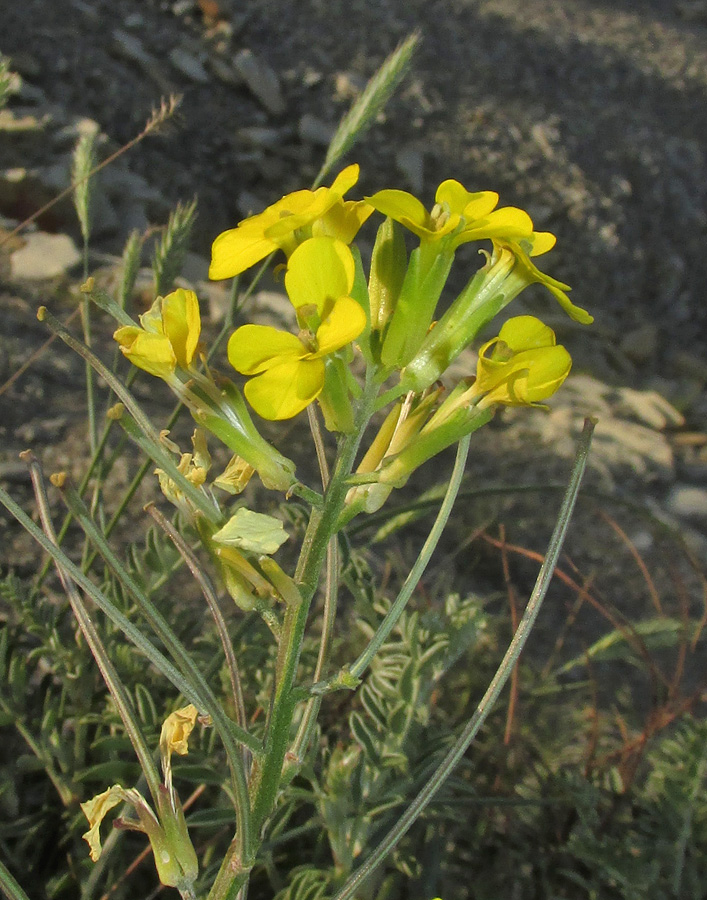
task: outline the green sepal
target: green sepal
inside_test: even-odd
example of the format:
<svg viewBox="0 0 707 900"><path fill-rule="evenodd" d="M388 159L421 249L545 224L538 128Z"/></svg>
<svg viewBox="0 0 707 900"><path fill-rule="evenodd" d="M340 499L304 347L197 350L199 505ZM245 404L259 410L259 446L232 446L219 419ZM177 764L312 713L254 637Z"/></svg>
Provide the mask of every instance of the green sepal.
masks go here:
<svg viewBox="0 0 707 900"><path fill-rule="evenodd" d="M383 342L381 357L384 366L391 369L403 368L417 353L430 327L439 298L447 280L454 256L453 251L446 249L436 254L433 259L429 258L432 251L428 245L423 244L411 253L410 260L396 305Z"/></svg>
<svg viewBox="0 0 707 900"><path fill-rule="evenodd" d="M425 338L414 357L406 366L401 378L401 384L407 390L421 391L433 384L456 358L474 339L482 328L496 316L510 301L514 295L509 294L505 283L509 272L502 266L485 266L478 271Z"/></svg>
<svg viewBox="0 0 707 900"><path fill-rule="evenodd" d="M295 464L281 454L260 435L249 414L244 400L237 387L230 380L221 385L221 393L223 401L219 415L213 412L204 410L193 413L195 420L212 433L256 470L266 488L287 491L294 483Z"/></svg>
<svg viewBox="0 0 707 900"><path fill-rule="evenodd" d="M329 432L351 433L354 429L354 415L348 388L347 366L341 356L327 358L325 383L322 391L317 399L323 414L325 426Z"/></svg>
<svg viewBox="0 0 707 900"><path fill-rule="evenodd" d="M382 330L392 315L400 295L407 268L407 256L402 227L388 216L378 230L372 254L368 289L370 300L370 309L371 329Z"/></svg>

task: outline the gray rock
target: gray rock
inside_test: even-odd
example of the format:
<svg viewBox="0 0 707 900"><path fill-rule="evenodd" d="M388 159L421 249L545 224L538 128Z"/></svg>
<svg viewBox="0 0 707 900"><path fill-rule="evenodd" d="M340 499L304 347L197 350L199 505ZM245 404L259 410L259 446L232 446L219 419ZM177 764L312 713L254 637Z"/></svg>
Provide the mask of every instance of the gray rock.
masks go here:
<svg viewBox="0 0 707 900"><path fill-rule="evenodd" d="M300 118L298 129L299 136L302 141L321 147L328 147L333 137L336 130L335 126L311 114L307 113Z"/></svg>
<svg viewBox="0 0 707 900"><path fill-rule="evenodd" d="M139 38L121 29L114 29L112 33L112 48L116 55L140 67L158 86L165 93L171 92L173 88L158 62L152 55L147 52Z"/></svg>
<svg viewBox="0 0 707 900"><path fill-rule="evenodd" d="M238 129L237 136L243 143L256 147L272 149L277 147L282 144L283 138L283 133L282 129L263 126L253 126Z"/></svg>
<svg viewBox="0 0 707 900"><path fill-rule="evenodd" d="M251 92L259 101L267 111L274 115L280 115L285 111L285 105L278 77L273 68L249 49L244 48L235 55L233 61L234 66Z"/></svg>
<svg viewBox="0 0 707 900"><path fill-rule="evenodd" d="M225 60L217 55L207 58L207 68L211 71L212 75L225 84L236 87L242 85L244 81L241 75Z"/></svg>
<svg viewBox="0 0 707 900"><path fill-rule="evenodd" d="M208 84L210 80L209 76L201 61L183 48L176 47L169 51L169 57L170 61L176 70L192 81L199 84Z"/></svg>
<svg viewBox="0 0 707 900"><path fill-rule="evenodd" d="M413 193L418 194L422 192L424 185L424 158L422 152L412 147L406 147L398 151L395 156L396 166L406 179Z"/></svg>
<svg viewBox="0 0 707 900"><path fill-rule="evenodd" d="M640 364L649 362L655 357L658 347L658 327L652 323L646 323L627 333L621 341L620 348L632 362Z"/></svg>
<svg viewBox="0 0 707 900"><path fill-rule="evenodd" d="M35 232L26 235L24 246L12 253L10 260L10 272L12 280L27 280L36 281L50 279L65 273L80 262L82 256L70 236L59 234L54 235L43 232Z"/></svg>
<svg viewBox="0 0 707 900"><path fill-rule="evenodd" d="M671 490L666 502L667 510L677 517L681 518L696 524L707 525L707 488L681 484L677 484Z"/></svg>

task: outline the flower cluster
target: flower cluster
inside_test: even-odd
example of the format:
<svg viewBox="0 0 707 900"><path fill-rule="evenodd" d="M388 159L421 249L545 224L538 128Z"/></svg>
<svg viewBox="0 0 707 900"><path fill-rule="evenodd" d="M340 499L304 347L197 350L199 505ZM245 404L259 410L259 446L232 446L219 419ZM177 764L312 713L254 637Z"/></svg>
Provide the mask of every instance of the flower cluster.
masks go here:
<svg viewBox="0 0 707 900"><path fill-rule="evenodd" d="M498 336L481 347L476 375L444 391L439 388L446 371L485 326L530 284L542 284L572 319L587 325L593 318L569 299L569 286L540 271L534 260L554 247L555 236L535 230L531 217L520 208L499 206L499 195L491 191L470 192L455 179L440 183L431 211L405 190L383 190L358 200L343 199L358 181L359 167L351 164L336 177L331 186L289 194L215 238L209 275L215 279L234 277L279 250L287 257L284 283L292 309L292 330L284 331L267 324L247 324L235 329L228 342L228 362L245 379L243 387L196 365L200 336L199 304L193 292L180 289L157 301L136 325L124 325L114 333L122 351L135 365L169 382L200 423L235 451L231 477L224 479L236 492L256 470L266 486L287 489L294 484L294 465L260 437L243 400L264 420L289 420L317 401L330 431L352 431L361 385L354 373L366 370L366 380L382 391L379 407L388 401L395 404L357 470L360 485L349 490L349 514L375 508L424 461L485 422L502 405L538 405L557 390L570 370L571 359L549 328L531 316L509 319ZM459 247L481 241L485 262L436 320L436 311ZM378 230L367 277L353 239L374 211L385 217ZM194 455L179 464L192 482L204 472ZM169 493L174 487L163 473L163 488Z"/></svg>

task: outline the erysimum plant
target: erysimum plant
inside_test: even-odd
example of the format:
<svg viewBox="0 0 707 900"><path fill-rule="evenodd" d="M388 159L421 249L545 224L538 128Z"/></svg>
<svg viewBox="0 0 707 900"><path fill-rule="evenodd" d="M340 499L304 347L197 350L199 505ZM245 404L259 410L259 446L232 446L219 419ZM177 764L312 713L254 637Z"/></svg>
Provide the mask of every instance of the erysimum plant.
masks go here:
<svg viewBox="0 0 707 900"><path fill-rule="evenodd" d="M165 431L157 431L126 384L43 308L38 315L103 378L118 399L108 414L152 461L164 496L176 509L171 520L152 506L148 510L195 575L213 616L224 660L227 694L202 669L140 581L108 545L102 514L96 518L63 472L51 478L129 605L119 604L89 576L90 558L80 567L58 546L38 460L27 456L43 527L35 525L3 491L2 501L53 558L82 633L100 669L142 770L141 785L111 783L82 803L90 858L102 859L101 825L115 807L125 805L114 825L146 834L160 881L190 900L245 900L253 871L273 863L266 844L282 813L298 803L293 783L310 761L322 699L336 691L356 691L400 620L449 519L461 484L472 435L505 406L538 406L560 389L572 366L568 351L557 344L553 330L531 315L512 317L479 349L478 362L461 377L449 375L448 366L528 284L541 283L579 322L590 323L591 316L568 301L567 286L540 272L530 258L550 250L555 237L538 231L526 211L500 206L495 191L469 191L455 179L440 184L432 210L406 192L385 189L367 198L350 198L360 170L351 164L324 187L289 194L215 239L210 272L216 280L240 275L275 252L286 254L284 284L293 310L289 330L248 323L228 334L227 361L215 355L202 331L199 300L192 290L166 290L136 322L120 301L87 282L83 292L116 318L115 342L130 365L167 384L195 420L192 452L182 452ZM356 659L338 657L333 640L341 575L340 543L347 524L384 506L417 470L451 446L457 456L437 518L399 594L378 617ZM583 438L549 551L520 627L474 715L389 831L378 835L375 846L348 846L312 897L384 897L386 888L374 875L445 781L482 725L516 661L536 617L565 534L589 447L590 427ZM194 847L177 787L171 755L187 753L196 729L213 728L225 760L221 781L233 812L231 840L222 854ZM148 740L132 700L93 620L89 606L94 603L174 688L173 712L165 714L158 748ZM221 610L222 594L230 595L242 615L261 618L270 642L257 680L243 683L231 630ZM287 441L266 441L259 420L286 421L305 413L319 470L318 484L299 472ZM291 538L280 514L249 509L240 499L245 486L257 477L285 509L293 502L307 511L301 546L283 553ZM460 245L479 242L486 262L435 323L436 309ZM369 267L354 243L360 228L375 214L378 228ZM409 673L400 677L401 707L413 709L418 697ZM303 647L313 632L320 636L314 669L302 666ZM213 449L219 445L230 452L226 467L215 472ZM321 621L313 622L310 613L320 592L325 596ZM335 822L337 812L320 797L320 805ZM340 766L355 766L356 760L341 756ZM135 625L136 610L150 630ZM266 715L255 716L256 696ZM0 884L12 884L1 870Z"/></svg>

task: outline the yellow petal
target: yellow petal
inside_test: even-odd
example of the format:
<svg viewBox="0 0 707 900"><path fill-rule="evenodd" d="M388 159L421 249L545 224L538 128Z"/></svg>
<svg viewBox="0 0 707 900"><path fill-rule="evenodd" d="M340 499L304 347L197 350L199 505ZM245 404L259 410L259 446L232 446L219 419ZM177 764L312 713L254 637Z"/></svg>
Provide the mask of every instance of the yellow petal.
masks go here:
<svg viewBox="0 0 707 900"><path fill-rule="evenodd" d="M213 480L213 485L219 487L232 495L240 494L244 490L255 471L255 469L238 455L234 455L227 465L223 473Z"/></svg>
<svg viewBox="0 0 707 900"><path fill-rule="evenodd" d="M303 191L283 197L283 203L287 201L288 212L294 215L292 219L283 218L269 227L266 232L267 237L277 241L292 233L296 229L312 224L327 213L333 206L340 203L342 197L358 180L359 168L357 163L347 167L338 175L330 188L324 187L319 188L315 191Z"/></svg>
<svg viewBox="0 0 707 900"><path fill-rule="evenodd" d="M323 388L325 375L325 365L322 359L310 359L306 360L288 360L276 365L246 383L244 390L245 395L254 410L265 419L276 420L292 418L304 409L316 398Z"/></svg>
<svg viewBox="0 0 707 900"><path fill-rule="evenodd" d="M487 392L482 405L494 403L513 406L534 404L548 398L557 391L569 373L572 362L569 354L563 346L552 346L518 353L506 363L492 367L485 365L479 360L476 386L479 391Z"/></svg>
<svg viewBox="0 0 707 900"><path fill-rule="evenodd" d="M318 329L316 335L318 349L313 357L321 357L332 353L349 343L361 334L366 325L366 315L360 304L350 297L340 297L333 305L331 311Z"/></svg>
<svg viewBox="0 0 707 900"><path fill-rule="evenodd" d="M150 333L136 326L123 326L115 331L113 337L118 343L123 354L136 366L157 377L167 378L174 373L177 361L169 339L165 335Z"/></svg>
<svg viewBox="0 0 707 900"><path fill-rule="evenodd" d="M515 353L522 351L554 346L556 342L556 337L554 331L540 320L533 316L527 315L510 318L502 327L498 336L498 340L503 342Z"/></svg>
<svg viewBox="0 0 707 900"><path fill-rule="evenodd" d="M360 169L359 165L354 163L344 168L336 177L331 186L330 190L341 197L351 189L358 181Z"/></svg>
<svg viewBox="0 0 707 900"><path fill-rule="evenodd" d="M523 243L527 243L530 245L529 256L533 257L541 255L552 249L556 243L556 236L549 232L533 232L529 238L523 239Z"/></svg>
<svg viewBox="0 0 707 900"><path fill-rule="evenodd" d="M160 737L160 750L163 760L174 752L180 755L186 755L188 751L188 740L197 720L198 711L192 703L179 709L169 715L163 724Z"/></svg>
<svg viewBox="0 0 707 900"><path fill-rule="evenodd" d="M290 300L296 308L306 304L315 304L322 315L327 302L349 294L353 285L355 270L355 264L350 249L341 241L326 237L317 237L303 242L291 255L285 277L285 284Z"/></svg>
<svg viewBox="0 0 707 900"><path fill-rule="evenodd" d="M338 201L319 219L312 225L312 236L326 236L338 239L349 245L353 240L361 227L374 211L373 207L364 201Z"/></svg>
<svg viewBox="0 0 707 900"><path fill-rule="evenodd" d="M419 200L407 192L394 189L389 189L378 192L372 196L365 198L377 211L402 224L414 233L421 237L434 237L434 228L427 210Z"/></svg>
<svg viewBox="0 0 707 900"><path fill-rule="evenodd" d="M163 332L169 338L178 364L183 368L187 368L191 365L199 340L201 324L200 319L199 304L196 294L192 291L177 289L162 299L162 312Z"/></svg>
<svg viewBox="0 0 707 900"><path fill-rule="evenodd" d="M265 237L262 225L252 220L246 220L247 224L225 231L216 238L212 246L212 256L209 272L209 278L216 280L234 277L263 259L272 252L278 249L278 244Z"/></svg>
<svg viewBox="0 0 707 900"><path fill-rule="evenodd" d="M153 302L149 310L139 316L140 323L143 329L150 333L159 334L163 334L162 309L162 297L157 297Z"/></svg>
<svg viewBox="0 0 707 900"><path fill-rule="evenodd" d="M458 243L463 243L469 241L496 238L513 241L529 237L533 232L533 225L532 220L526 212L518 208L512 207L505 207L493 211L483 218L474 222L463 230L457 239Z"/></svg>
<svg viewBox="0 0 707 900"><path fill-rule="evenodd" d="M437 203L448 205L450 213L464 216L467 222L486 216L494 209L498 202L498 194L494 192L468 192L457 180L449 179L442 183L437 190L435 197Z"/></svg>
<svg viewBox="0 0 707 900"><path fill-rule="evenodd" d="M296 360L306 355L307 351L302 342L294 335L265 325L246 325L237 329L229 340L227 351L229 361L236 370L245 375L257 374L266 370L283 357L290 357Z"/></svg>

